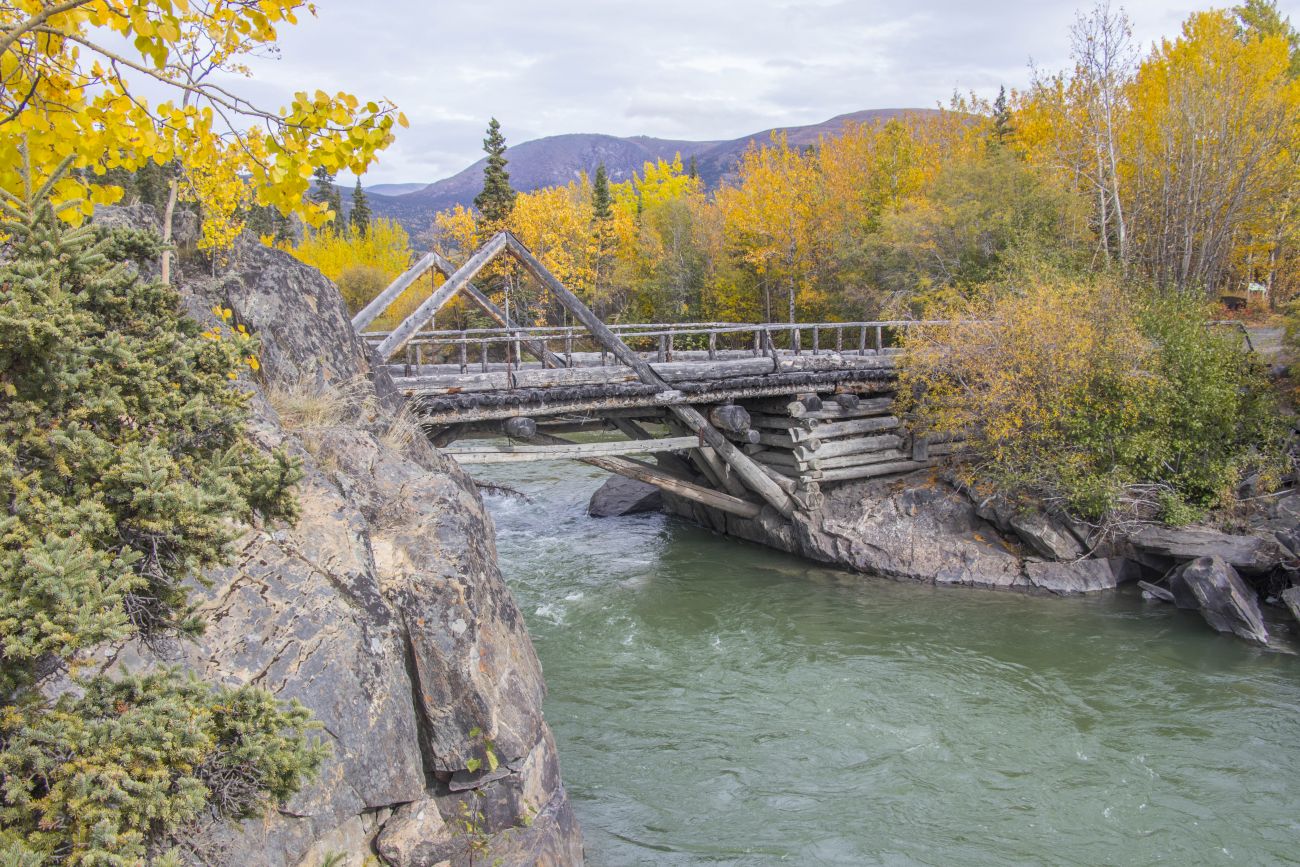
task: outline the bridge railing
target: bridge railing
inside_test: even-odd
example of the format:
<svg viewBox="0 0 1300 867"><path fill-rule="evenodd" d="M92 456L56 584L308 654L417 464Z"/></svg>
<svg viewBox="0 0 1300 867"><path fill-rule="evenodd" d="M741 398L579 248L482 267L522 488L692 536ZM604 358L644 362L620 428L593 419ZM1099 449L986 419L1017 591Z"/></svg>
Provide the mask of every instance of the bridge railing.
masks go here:
<svg viewBox="0 0 1300 867"><path fill-rule="evenodd" d="M874 320L853 322L777 323L732 323L722 322L609 324L609 328L632 349L648 358L662 363L677 360L710 361L716 358L783 353L871 355L897 352L902 332L914 326L945 323L927 320ZM466 374L472 366L487 371L492 363L520 364L527 355L536 358L540 352L552 354L551 362L568 366L616 363L583 325L422 331L408 341L402 361L408 372L424 365L450 364ZM389 332L368 332L362 336L374 345L381 343Z"/></svg>

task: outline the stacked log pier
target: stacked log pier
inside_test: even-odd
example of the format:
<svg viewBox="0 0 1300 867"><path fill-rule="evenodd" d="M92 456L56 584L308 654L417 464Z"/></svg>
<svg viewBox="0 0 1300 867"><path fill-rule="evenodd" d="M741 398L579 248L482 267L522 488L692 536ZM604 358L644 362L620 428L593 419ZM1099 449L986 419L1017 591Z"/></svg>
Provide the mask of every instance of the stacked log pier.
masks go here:
<svg viewBox="0 0 1300 867"><path fill-rule="evenodd" d="M894 413L893 395L862 397L856 394L824 395L807 394L789 398L775 398L746 403L752 431L757 431L757 442L735 439L755 461L792 480L821 483L889 476L936 465L940 457L953 453L954 443L937 443L911 436Z"/></svg>

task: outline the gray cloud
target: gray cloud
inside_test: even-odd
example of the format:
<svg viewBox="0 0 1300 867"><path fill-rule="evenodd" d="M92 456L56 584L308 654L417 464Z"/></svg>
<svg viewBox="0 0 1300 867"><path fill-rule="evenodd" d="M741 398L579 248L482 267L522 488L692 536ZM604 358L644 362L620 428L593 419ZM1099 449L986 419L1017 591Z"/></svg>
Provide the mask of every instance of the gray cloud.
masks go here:
<svg viewBox="0 0 1300 867"><path fill-rule="evenodd" d="M932 106L961 89L992 97L1000 84L1021 88L1029 82L1029 58L1045 69L1062 68L1068 60L1068 27L1083 0L1042 0L1038 2L950 0L666 0L650 5L622 0L556 0L543 4L523 0L359 3L342 0L316 0L319 15L283 32L281 57L254 62L254 76L240 86L264 104L277 105L298 89L349 90L365 99L385 97L398 103L412 122L366 178L367 183L437 180L477 160L487 117L498 116L510 142L575 131L697 139L728 139L773 126L816 122L837 114L866 108ZM1143 0L1129 8L1141 44L1177 34L1179 22L1200 5L1184 0Z"/></svg>

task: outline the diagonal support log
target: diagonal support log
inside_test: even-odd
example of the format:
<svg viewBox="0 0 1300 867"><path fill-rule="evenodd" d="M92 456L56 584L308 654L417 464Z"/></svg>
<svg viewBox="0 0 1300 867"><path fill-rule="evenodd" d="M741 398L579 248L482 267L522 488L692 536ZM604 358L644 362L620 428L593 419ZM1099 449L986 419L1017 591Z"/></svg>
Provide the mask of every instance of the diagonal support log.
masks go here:
<svg viewBox="0 0 1300 867"><path fill-rule="evenodd" d="M452 277L458 269L448 260L436 251L429 251L416 262L408 271L401 275L352 319L353 329L360 333L380 315L420 276L429 271L435 271L447 278ZM459 289L502 327L511 329L520 327L471 282L467 282ZM566 366L565 362L547 349L543 341L520 337L520 343L546 367L561 368ZM435 313L452 300L456 292L440 294L440 300L433 312Z"/></svg>
<svg viewBox="0 0 1300 867"><path fill-rule="evenodd" d="M389 359L411 339L417 331L427 325L439 308L471 281L486 265L507 248L510 237L505 233L498 233L474 254L462 267L457 270L427 299L386 337L377 348L378 355L385 360Z"/></svg>
<svg viewBox="0 0 1300 867"><path fill-rule="evenodd" d="M663 471L631 459L614 457L590 457L577 459L581 462L627 477L642 481L679 496L717 509L751 519L757 518L763 509L760 504L695 484ZM571 441L544 434L539 434L530 441L554 445L575 445Z"/></svg>
<svg viewBox="0 0 1300 867"><path fill-rule="evenodd" d="M504 238L509 252L564 305L579 322L621 362L631 368L642 382L665 391L671 390L668 384L599 319L587 306L545 268L517 238L507 232L503 232L492 239ZM732 468L743 482L784 515L789 517L798 505L758 464L745 455L715 428L695 409L687 404L673 403L667 408L716 452Z"/></svg>

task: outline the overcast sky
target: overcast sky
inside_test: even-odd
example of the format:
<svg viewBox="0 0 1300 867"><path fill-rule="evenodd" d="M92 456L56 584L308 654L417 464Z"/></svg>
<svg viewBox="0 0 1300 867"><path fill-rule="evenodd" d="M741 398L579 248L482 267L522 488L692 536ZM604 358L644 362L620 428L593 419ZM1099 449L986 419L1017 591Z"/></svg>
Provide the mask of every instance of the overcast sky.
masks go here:
<svg viewBox="0 0 1300 867"><path fill-rule="evenodd" d="M365 99L387 97L403 108L411 123L363 182L430 182L454 173L478 158L487 118L497 116L510 143L561 133L587 132L689 139L727 139L771 127L818 122L840 113L869 108L933 106L958 90L994 96L1000 83L1021 88L1030 80L1029 62L1051 71L1068 65L1068 28L1083 0L662 0L652 3L617 0L378 0L315 0L319 15L282 32L282 57L256 62L254 81L243 84L262 101L278 104L298 88L346 89ZM1207 4L1176 0L1137 0L1126 6L1142 46L1175 33L1184 17ZM1280 5L1296 22L1300 0L1285 0Z"/></svg>

